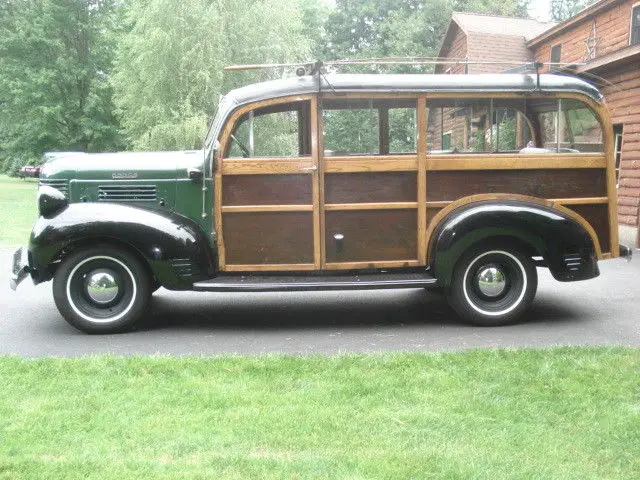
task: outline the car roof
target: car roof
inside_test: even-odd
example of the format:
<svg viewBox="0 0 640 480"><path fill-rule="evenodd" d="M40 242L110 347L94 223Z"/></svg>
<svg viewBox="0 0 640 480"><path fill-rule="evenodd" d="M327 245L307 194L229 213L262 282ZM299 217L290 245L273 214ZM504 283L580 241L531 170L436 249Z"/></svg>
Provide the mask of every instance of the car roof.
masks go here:
<svg viewBox="0 0 640 480"><path fill-rule="evenodd" d="M598 102L602 101L602 95L597 88L581 79L567 75L539 74L539 91L537 74L500 74L454 74L450 75L436 74L331 74L320 76L305 76L282 79L248 85L231 91L225 97L237 106L267 99L313 93L319 90L338 93L454 93L470 92L482 94L500 93L504 92L523 93L540 91L547 92L580 93Z"/></svg>

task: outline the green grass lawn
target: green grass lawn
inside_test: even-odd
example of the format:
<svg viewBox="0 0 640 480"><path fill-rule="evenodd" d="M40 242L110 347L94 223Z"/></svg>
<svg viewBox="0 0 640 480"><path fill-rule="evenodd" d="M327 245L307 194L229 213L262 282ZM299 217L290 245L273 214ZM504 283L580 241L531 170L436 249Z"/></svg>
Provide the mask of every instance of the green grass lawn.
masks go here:
<svg viewBox="0 0 640 480"><path fill-rule="evenodd" d="M36 193L38 179L25 179L11 178L0 174L0 247L17 246L27 244L32 226L37 217Z"/></svg>
<svg viewBox="0 0 640 480"><path fill-rule="evenodd" d="M316 357L119 358L43 359L0 358L0 479L106 479L192 478L233 479L292 478L505 479L638 479L640 468L640 350L619 348L560 348L547 350L483 350L438 354L398 354Z"/></svg>

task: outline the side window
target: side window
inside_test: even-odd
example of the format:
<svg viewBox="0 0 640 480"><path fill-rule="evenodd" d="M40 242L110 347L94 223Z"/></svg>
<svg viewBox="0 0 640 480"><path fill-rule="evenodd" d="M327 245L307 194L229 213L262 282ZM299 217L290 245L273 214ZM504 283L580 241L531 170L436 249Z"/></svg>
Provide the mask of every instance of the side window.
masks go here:
<svg viewBox="0 0 640 480"><path fill-rule="evenodd" d="M531 128L522 110L525 106L523 99L479 99L459 98L457 99L429 99L427 115L427 151L432 154L514 153L525 147L531 138Z"/></svg>
<svg viewBox="0 0 640 480"><path fill-rule="evenodd" d="M399 154L410 154L417 152L416 137L416 112L415 108L416 100L412 99L402 100L378 100L371 99L337 100L329 99L322 102L322 114L325 156L374 155Z"/></svg>
<svg viewBox="0 0 640 480"><path fill-rule="evenodd" d="M635 4L632 10L631 21L630 45L640 44L640 4Z"/></svg>
<svg viewBox="0 0 640 480"><path fill-rule="evenodd" d="M550 63L555 64L560 63L561 59L561 50L562 46L561 44L557 44L551 48L550 61ZM554 71L559 70L559 66L557 65L552 65L550 68L551 71Z"/></svg>
<svg viewBox="0 0 640 480"><path fill-rule="evenodd" d="M234 158L241 157L247 158L262 157L294 157L307 156L311 155L310 140L310 105L307 101L284 104L255 109L243 115L237 123L235 127L229 142L228 157Z"/></svg>
<svg viewBox="0 0 640 480"><path fill-rule="evenodd" d="M587 105L580 101L571 99L532 99L527 101L527 107L532 123L537 125L538 134L530 153L545 153L549 152L568 153L591 152L603 152L603 136L601 126L595 114Z"/></svg>
<svg viewBox="0 0 640 480"><path fill-rule="evenodd" d="M570 99L563 99L559 101L561 114L559 146L560 151L567 150L573 150L579 152L603 152L603 139L602 130L598 121L592 110L583 103L579 101Z"/></svg>

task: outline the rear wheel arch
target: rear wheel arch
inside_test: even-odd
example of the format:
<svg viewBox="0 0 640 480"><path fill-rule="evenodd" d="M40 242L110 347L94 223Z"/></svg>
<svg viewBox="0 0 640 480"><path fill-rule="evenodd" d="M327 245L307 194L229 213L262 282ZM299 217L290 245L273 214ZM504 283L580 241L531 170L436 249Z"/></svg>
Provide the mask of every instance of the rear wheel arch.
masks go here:
<svg viewBox="0 0 640 480"><path fill-rule="evenodd" d="M473 251L482 248L506 248L517 251L528 258L537 257L541 257L546 260L547 253L541 238L536 241L513 232L510 234L496 234L489 231L479 235L474 241L460 243L455 250L445 253L440 257L436 251L433 254L431 266L440 284L446 289L450 286L455 268L458 263L469 251Z"/></svg>
<svg viewBox="0 0 640 480"><path fill-rule="evenodd" d="M467 196L450 204L434 217L427 231L427 262L442 285L446 287L450 283L454 264L467 250L480 242L505 239L518 244L521 250L532 256L542 257L556 279L565 280L592 278L597 275L596 260L602 258L598 237L590 224L581 216L565 207L543 199L519 195L501 194ZM567 270L564 257L569 254L579 254L585 261L585 268L577 277Z"/></svg>

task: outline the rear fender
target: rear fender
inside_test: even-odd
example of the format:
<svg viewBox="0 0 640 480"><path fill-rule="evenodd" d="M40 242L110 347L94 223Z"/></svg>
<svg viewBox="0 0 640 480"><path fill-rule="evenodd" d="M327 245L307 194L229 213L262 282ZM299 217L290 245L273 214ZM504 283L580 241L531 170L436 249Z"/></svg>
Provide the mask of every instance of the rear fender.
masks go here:
<svg viewBox="0 0 640 480"><path fill-rule="evenodd" d="M56 263L61 260L71 251L81 246L105 243L127 248L137 254L148 266L152 274L163 287L176 290L190 289L195 282L215 275L214 252L208 242L206 234L195 221L173 212L157 209L145 209L132 206L109 203L77 203L70 204L51 218L39 217L34 226L30 239L29 248L30 268L35 284L51 279L55 271Z"/></svg>
<svg viewBox="0 0 640 480"><path fill-rule="evenodd" d="M456 263L463 253L476 244L499 241L503 244L512 244L531 256L542 256L555 279L562 281L570 281L591 278L598 276L597 259L601 257L600 246L593 230L584 219L580 220L575 213L536 200L514 199L495 199L474 201L454 206L439 219L433 219L437 223L429 242L429 263L441 285L447 287L450 283Z"/></svg>

